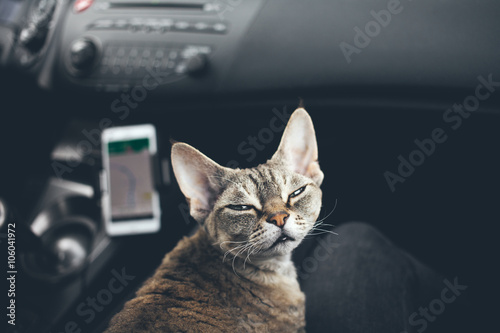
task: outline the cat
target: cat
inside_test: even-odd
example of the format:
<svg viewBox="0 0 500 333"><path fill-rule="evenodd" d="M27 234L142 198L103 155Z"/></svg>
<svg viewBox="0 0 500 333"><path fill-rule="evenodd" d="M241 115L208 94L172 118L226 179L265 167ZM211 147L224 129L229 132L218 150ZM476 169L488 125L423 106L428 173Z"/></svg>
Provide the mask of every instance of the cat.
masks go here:
<svg viewBox="0 0 500 333"><path fill-rule="evenodd" d="M320 213L322 193L320 186L324 177L318 162L318 151L313 123L308 113L300 107L290 117L277 151L266 163L250 169L230 169L219 165L188 144L174 142L171 155L173 170L178 183L190 206L190 214L201 226L193 236L182 239L173 250L166 255L158 269L136 293L136 297L126 303L122 311L113 317L106 333L139 332L305 332L305 296L300 289L291 253L311 230Z"/></svg>

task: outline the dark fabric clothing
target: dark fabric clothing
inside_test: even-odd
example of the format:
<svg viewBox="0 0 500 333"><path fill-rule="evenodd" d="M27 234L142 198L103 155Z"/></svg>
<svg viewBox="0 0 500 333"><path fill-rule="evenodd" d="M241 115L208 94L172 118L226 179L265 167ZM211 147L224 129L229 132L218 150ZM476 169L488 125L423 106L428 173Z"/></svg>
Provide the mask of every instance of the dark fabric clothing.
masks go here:
<svg viewBox="0 0 500 333"><path fill-rule="evenodd" d="M349 333L353 332L374 333L455 332L446 313L446 309L459 302L465 286L460 285L460 281L443 277L433 271L394 245L373 227L364 223L352 222L341 225L332 230L339 235L327 234L315 236L305 242L293 255L302 289L306 295L306 310L307 332L332 332Z"/></svg>

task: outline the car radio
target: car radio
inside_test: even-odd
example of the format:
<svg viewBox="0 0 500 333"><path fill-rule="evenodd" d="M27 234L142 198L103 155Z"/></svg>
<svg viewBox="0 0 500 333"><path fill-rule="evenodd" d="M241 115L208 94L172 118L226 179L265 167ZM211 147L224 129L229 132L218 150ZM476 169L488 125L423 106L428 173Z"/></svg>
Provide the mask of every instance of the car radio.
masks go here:
<svg viewBox="0 0 500 333"><path fill-rule="evenodd" d="M180 81L185 81L180 86L191 85L194 90L213 89L215 85L206 82L220 77L227 71L234 55L239 41L258 10L261 2L237 0L219 1L137 1L77 0L69 9L62 25L61 52L56 56L61 58L57 63L60 82L66 86L85 87L102 91L120 91L142 83L145 77L155 72L168 79L162 81L161 91L166 84L172 92L173 86ZM203 86L196 82L204 79Z"/></svg>

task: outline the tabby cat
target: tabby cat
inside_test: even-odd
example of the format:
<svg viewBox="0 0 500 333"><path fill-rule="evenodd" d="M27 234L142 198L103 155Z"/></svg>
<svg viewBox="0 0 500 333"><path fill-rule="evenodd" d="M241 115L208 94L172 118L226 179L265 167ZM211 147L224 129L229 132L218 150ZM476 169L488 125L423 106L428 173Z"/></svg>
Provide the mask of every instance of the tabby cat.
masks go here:
<svg viewBox="0 0 500 333"><path fill-rule="evenodd" d="M305 297L299 286L291 254L312 228L320 213L322 192L319 187L324 179L317 160L318 154L314 128L310 116L300 107L291 116L277 151L269 161L254 168L244 169L230 169L219 165L194 148L184 143L175 143L172 147L172 164L178 183L190 206L190 215L202 225L193 236L184 238L165 258L155 273L138 291L135 298L127 302L122 311L111 320L108 332L303 332L305 328Z"/></svg>

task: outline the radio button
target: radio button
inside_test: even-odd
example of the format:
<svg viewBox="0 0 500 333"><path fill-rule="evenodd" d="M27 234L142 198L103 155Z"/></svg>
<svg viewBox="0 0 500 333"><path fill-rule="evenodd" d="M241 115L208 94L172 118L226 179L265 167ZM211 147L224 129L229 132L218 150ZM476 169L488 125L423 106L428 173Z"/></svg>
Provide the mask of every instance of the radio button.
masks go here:
<svg viewBox="0 0 500 333"><path fill-rule="evenodd" d="M132 48L130 51L128 56L131 58L134 58L138 56L139 52L137 48Z"/></svg>
<svg viewBox="0 0 500 333"><path fill-rule="evenodd" d="M113 28L113 21L108 19L102 19L94 22L92 28L95 29L109 29Z"/></svg>
<svg viewBox="0 0 500 333"><path fill-rule="evenodd" d="M162 49L158 49L155 54L155 58L159 58L160 59L164 57L164 53Z"/></svg>
<svg viewBox="0 0 500 333"><path fill-rule="evenodd" d="M219 23L212 24L214 25L212 27L213 31L214 31L218 33L225 33L227 29L227 25L219 22Z"/></svg>
<svg viewBox="0 0 500 333"><path fill-rule="evenodd" d="M127 20L123 19L119 19L115 21L114 22L114 28L118 30L125 30L127 29L129 24Z"/></svg>
<svg viewBox="0 0 500 333"><path fill-rule="evenodd" d="M174 25L174 30L177 31L186 31L188 30L190 26L189 22L185 21L176 21Z"/></svg>
<svg viewBox="0 0 500 333"><path fill-rule="evenodd" d="M170 30L172 27L174 23L173 20L169 19L163 19L159 21L159 31L164 33Z"/></svg>
<svg viewBox="0 0 500 333"><path fill-rule="evenodd" d="M209 27L209 25L207 23L203 22L197 22L194 26L195 30L200 31L204 31L208 29Z"/></svg>
<svg viewBox="0 0 500 333"><path fill-rule="evenodd" d="M129 22L129 26L128 27L130 31L135 32L139 31L142 29L143 25L143 21L139 19L134 19Z"/></svg>
<svg viewBox="0 0 500 333"><path fill-rule="evenodd" d="M178 74L182 74L186 73L186 71L187 67L185 62L180 63L175 69L175 72Z"/></svg>
<svg viewBox="0 0 500 333"><path fill-rule="evenodd" d="M198 54L208 54L212 51L211 50L209 46L188 45L181 53L181 57L185 59L189 58Z"/></svg>
<svg viewBox="0 0 500 333"><path fill-rule="evenodd" d="M125 54L125 49L122 47L121 47L117 50L116 55L118 57L123 57Z"/></svg>
<svg viewBox="0 0 500 333"><path fill-rule="evenodd" d="M172 59L176 59L178 56L178 51L174 50L175 51L171 51L169 54L169 58Z"/></svg>
<svg viewBox="0 0 500 333"><path fill-rule="evenodd" d="M185 72L190 75L195 75L200 74L207 68L208 64L208 59L206 55L201 53L198 54L193 56L192 56L185 61Z"/></svg>

